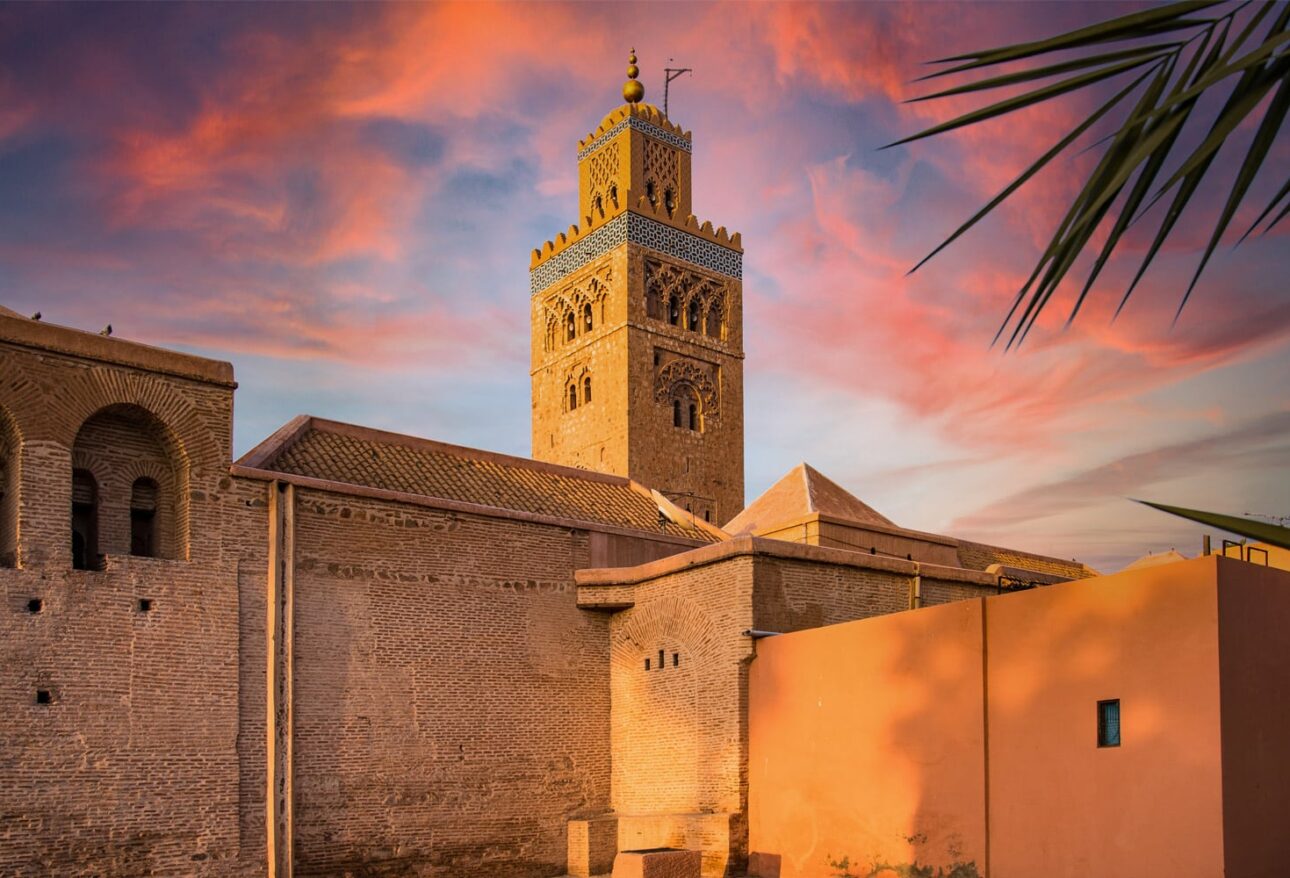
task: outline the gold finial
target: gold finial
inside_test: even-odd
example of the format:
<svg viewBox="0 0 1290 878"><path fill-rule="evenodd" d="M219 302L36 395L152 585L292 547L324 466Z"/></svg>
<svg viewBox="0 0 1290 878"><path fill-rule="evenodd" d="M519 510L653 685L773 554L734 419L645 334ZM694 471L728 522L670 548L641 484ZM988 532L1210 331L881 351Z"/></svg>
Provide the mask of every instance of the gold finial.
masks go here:
<svg viewBox="0 0 1290 878"><path fill-rule="evenodd" d="M638 103L644 98L644 86L637 79L640 73L634 48L629 55L627 70L628 81L623 85L623 97L629 103Z"/></svg>

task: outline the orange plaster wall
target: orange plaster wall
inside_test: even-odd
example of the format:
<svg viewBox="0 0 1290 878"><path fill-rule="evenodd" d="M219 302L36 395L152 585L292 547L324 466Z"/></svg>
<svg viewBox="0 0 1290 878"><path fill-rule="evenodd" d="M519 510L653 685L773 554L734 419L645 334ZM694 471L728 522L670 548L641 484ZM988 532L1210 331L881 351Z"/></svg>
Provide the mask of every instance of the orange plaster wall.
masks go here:
<svg viewBox="0 0 1290 878"><path fill-rule="evenodd" d="M973 600L758 640L750 672L749 850L779 855L782 878L813 878L838 874L828 862L849 856L854 874L866 874L873 862L946 866L956 860L981 862L984 854L982 638L981 601Z"/></svg>
<svg viewBox="0 0 1290 878"><path fill-rule="evenodd" d="M991 878L1017 878L1104 875L1167 875L1173 878L1210 878L1223 874L1216 558L1204 558L987 600ZM1097 748L1096 702L1113 698L1121 699L1122 746Z"/></svg>
<svg viewBox="0 0 1290 878"><path fill-rule="evenodd" d="M1290 812L1290 762L1282 746L1290 737L1290 664L1285 661L1284 632L1290 629L1290 575L1211 557L1051 587L820 628L759 641L749 677L749 850L778 856L783 878L833 876L829 860L849 855L853 874L869 875L875 862L939 867L970 860L989 878L1167 875L1171 878L1261 878L1286 874L1290 843L1283 816ZM1097 748L1096 702L1121 699L1122 746Z"/></svg>
<svg viewBox="0 0 1290 878"><path fill-rule="evenodd" d="M1219 629L1220 633L1225 862L1225 878L1278 878L1290 873L1290 753L1290 659L1285 640L1290 629L1290 573L1219 558Z"/></svg>

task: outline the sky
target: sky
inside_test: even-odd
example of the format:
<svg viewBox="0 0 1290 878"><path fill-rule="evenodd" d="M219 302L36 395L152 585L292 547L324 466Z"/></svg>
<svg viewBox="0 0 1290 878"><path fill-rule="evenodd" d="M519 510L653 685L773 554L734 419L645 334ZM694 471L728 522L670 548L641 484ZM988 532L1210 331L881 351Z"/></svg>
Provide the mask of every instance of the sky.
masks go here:
<svg viewBox="0 0 1290 878"><path fill-rule="evenodd" d="M672 83L670 118L694 133L694 212L744 236L747 499L804 459L900 525L1084 560L1105 572L1150 551L1198 552L1201 529L1131 503L1131 496L1224 512L1290 515L1290 223L1235 250L1222 245L1176 326L1170 323L1225 192L1205 187L1119 320L1110 317L1150 238L1135 230L1076 321L1064 327L1078 270L1021 349L1006 353L989 344L1008 306L1098 153L1062 157L999 211L911 276L908 270L1096 105L1081 94L907 147L879 148L977 103L959 98L914 104L928 60L1062 31L1136 8L1124 4L918 3L839 4L0 4L0 304L59 323L231 361L236 368L235 455L241 454L300 412L514 454L529 454L528 273L530 251L577 219L576 145L620 102L626 54L636 48L648 102L659 102L668 59L695 72ZM1287 175L1290 147L1283 135L1233 227L1244 229ZM1235 170L1250 132L1241 131L1216 166Z"/></svg>

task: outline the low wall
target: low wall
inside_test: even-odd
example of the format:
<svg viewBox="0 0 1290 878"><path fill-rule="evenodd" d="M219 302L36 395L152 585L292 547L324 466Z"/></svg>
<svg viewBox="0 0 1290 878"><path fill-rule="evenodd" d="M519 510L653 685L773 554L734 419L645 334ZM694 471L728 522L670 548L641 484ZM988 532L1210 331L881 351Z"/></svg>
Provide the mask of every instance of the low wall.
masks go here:
<svg viewBox="0 0 1290 878"><path fill-rule="evenodd" d="M838 864L846 857L856 875L869 875L869 864L945 865L957 861L983 861L985 844L981 603L979 599L760 640L750 673L749 764L750 851L778 855L780 876L831 876L843 870Z"/></svg>
<svg viewBox="0 0 1290 878"><path fill-rule="evenodd" d="M1290 575L1214 557L793 633L759 641L749 676L749 847L753 874L786 878L887 875L882 868L939 868L956 878L1102 875L1239 876L1251 878L1284 874L1290 842L1268 822L1283 819L1290 773L1276 745L1290 730L1290 676L1278 638L1290 622ZM1098 746L1098 702L1120 701L1120 745Z"/></svg>

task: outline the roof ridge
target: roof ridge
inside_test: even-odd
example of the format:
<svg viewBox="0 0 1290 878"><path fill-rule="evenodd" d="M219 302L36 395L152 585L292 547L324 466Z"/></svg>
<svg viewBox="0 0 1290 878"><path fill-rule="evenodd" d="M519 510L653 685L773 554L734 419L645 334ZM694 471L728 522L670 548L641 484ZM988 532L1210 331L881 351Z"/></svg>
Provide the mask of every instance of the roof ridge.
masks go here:
<svg viewBox="0 0 1290 878"><path fill-rule="evenodd" d="M445 442L418 436L313 416L304 416L309 418L311 428L323 432L328 432L366 440L444 452L465 461L478 462L485 461L501 465L561 476L622 486L630 486L630 480L625 477L477 448Z"/></svg>

